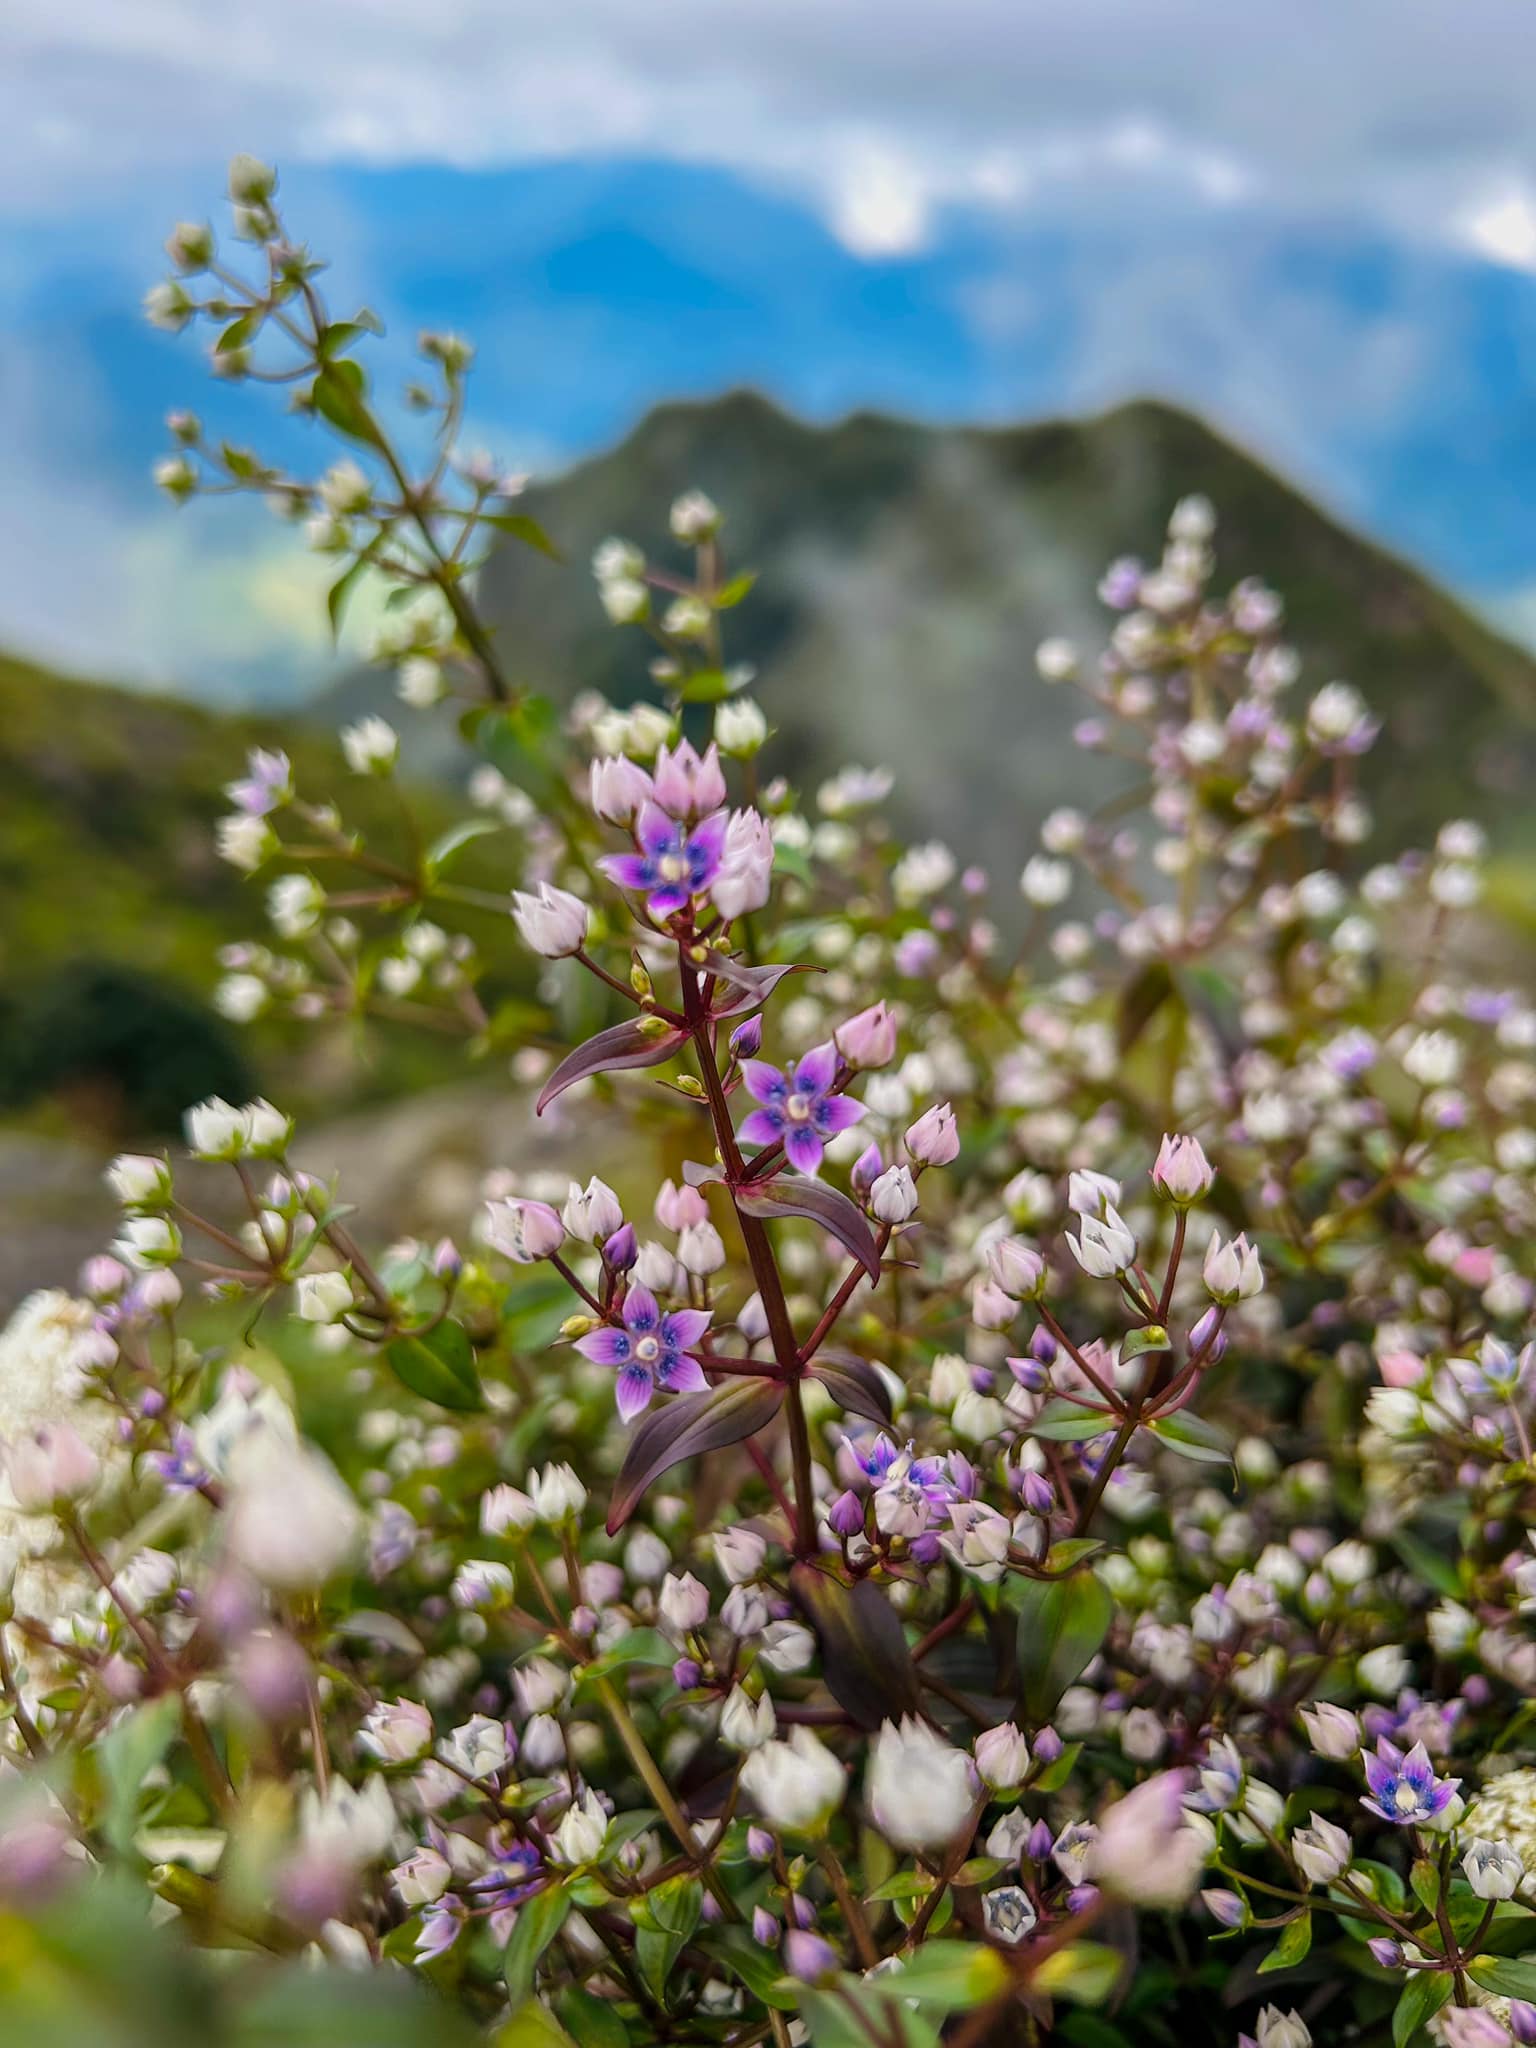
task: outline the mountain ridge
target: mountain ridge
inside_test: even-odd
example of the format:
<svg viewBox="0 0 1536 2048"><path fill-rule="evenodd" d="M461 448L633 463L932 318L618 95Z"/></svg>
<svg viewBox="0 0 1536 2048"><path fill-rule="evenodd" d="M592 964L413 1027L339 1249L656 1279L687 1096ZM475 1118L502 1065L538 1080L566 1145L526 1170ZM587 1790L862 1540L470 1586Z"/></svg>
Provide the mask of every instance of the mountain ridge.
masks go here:
<svg viewBox="0 0 1536 2048"><path fill-rule="evenodd" d="M1263 462L1175 405L1138 399L1090 418L998 427L936 427L865 409L828 428L800 420L754 389L656 407L618 446L528 490L525 502L567 554L565 568L502 547L484 570L483 599L518 681L561 698L589 686L625 702L646 694L648 642L607 626L584 568L592 547L610 531L625 534L661 563L679 559L664 525L670 499L687 486L706 489L727 514L723 541L732 566L760 572L751 597L727 620L730 655L759 667L759 694L794 773L806 780L848 759L885 761L898 772L897 810L908 829L952 836L962 851L996 862L1021 844L1017 806L1039 811L1059 799L1068 758L1074 793L1087 798L1115 785L1101 762L1075 755L1070 736L1082 700L1038 685L1031 660L1038 641L1063 632L1091 653L1110 623L1093 595L1102 567L1120 553L1155 556L1171 505L1188 491L1205 491L1218 509L1217 554L1221 583L1258 573L1280 590L1310 688L1341 675L1360 684L1387 727L1369 774L1388 844L1423 843L1447 813L1492 810L1530 787L1536 752L1536 661L1411 566L1322 509ZM1008 828L965 833L977 817L999 824Z"/></svg>

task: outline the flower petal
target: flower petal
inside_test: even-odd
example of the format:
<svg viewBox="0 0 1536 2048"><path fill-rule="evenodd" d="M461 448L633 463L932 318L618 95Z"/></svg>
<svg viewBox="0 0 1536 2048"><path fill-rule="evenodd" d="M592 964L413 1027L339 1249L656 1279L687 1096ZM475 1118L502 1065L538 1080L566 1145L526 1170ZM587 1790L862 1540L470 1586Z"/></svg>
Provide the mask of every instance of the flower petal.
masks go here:
<svg viewBox="0 0 1536 2048"><path fill-rule="evenodd" d="M662 1318L660 1334L664 1349L689 1350L702 1339L712 1320L712 1311L697 1309L680 1309L669 1312Z"/></svg>
<svg viewBox="0 0 1536 2048"><path fill-rule="evenodd" d="M738 1133L739 1138L750 1144L767 1146L777 1142L784 1130L782 1114L777 1109L759 1109L754 1111L743 1121Z"/></svg>
<svg viewBox="0 0 1536 2048"><path fill-rule="evenodd" d="M801 1124L790 1127L785 1137L785 1153L790 1163L800 1171L808 1175L814 1175L818 1172L823 1156L823 1143L810 1126Z"/></svg>
<svg viewBox="0 0 1536 2048"><path fill-rule="evenodd" d="M686 1355L676 1354L667 1359L658 1370L656 1376L657 1384L668 1392L679 1393L707 1391L709 1384L702 1369L696 1360Z"/></svg>
<svg viewBox="0 0 1536 2048"><path fill-rule="evenodd" d="M596 865L622 888L637 891L647 887L654 876L653 864L648 857L633 853L602 857Z"/></svg>
<svg viewBox="0 0 1536 2048"><path fill-rule="evenodd" d="M829 1138L859 1122L866 1113L866 1105L845 1094L824 1097L814 1115L814 1127L823 1138Z"/></svg>
<svg viewBox="0 0 1536 2048"><path fill-rule="evenodd" d="M630 1286L624 1299L623 1316L626 1328L632 1335L652 1333L657 1329L660 1319L657 1299L650 1289L639 1282Z"/></svg>
<svg viewBox="0 0 1536 2048"><path fill-rule="evenodd" d="M652 1376L645 1367L632 1363L620 1372L615 1384L617 1410L622 1420L628 1423L649 1405L654 1389Z"/></svg>
<svg viewBox="0 0 1536 2048"><path fill-rule="evenodd" d="M631 1355L631 1340L626 1331L605 1326L577 1340L575 1348L584 1356L597 1364L610 1367L624 1365Z"/></svg>
<svg viewBox="0 0 1536 2048"><path fill-rule="evenodd" d="M839 1064L839 1056L834 1042L828 1041L810 1049L799 1061L795 1070L795 1085L798 1091L823 1094L833 1083Z"/></svg>
<svg viewBox="0 0 1536 2048"><path fill-rule="evenodd" d="M773 1105L783 1101L789 1093L790 1084L787 1075L769 1062L756 1059L748 1059L742 1063L742 1078L748 1093L759 1103Z"/></svg>
<svg viewBox="0 0 1536 2048"><path fill-rule="evenodd" d="M663 917L685 908L691 900L691 891L686 885L679 883L670 883L653 891L648 898L648 908L654 916Z"/></svg>
<svg viewBox="0 0 1536 2048"><path fill-rule="evenodd" d="M653 858L678 849L679 834L676 824L660 806L649 799L642 808L635 829L636 840L644 852Z"/></svg>
<svg viewBox="0 0 1536 2048"><path fill-rule="evenodd" d="M716 867L721 857L729 821L729 813L722 808L701 821L689 834L686 844L691 862L696 866Z"/></svg>

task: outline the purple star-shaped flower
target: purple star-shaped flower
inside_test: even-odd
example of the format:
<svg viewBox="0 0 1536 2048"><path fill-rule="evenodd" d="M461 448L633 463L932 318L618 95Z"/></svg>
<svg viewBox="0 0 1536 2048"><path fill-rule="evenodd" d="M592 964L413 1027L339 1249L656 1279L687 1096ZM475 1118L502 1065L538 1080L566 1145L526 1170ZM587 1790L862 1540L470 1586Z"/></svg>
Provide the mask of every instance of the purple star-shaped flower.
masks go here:
<svg viewBox="0 0 1536 2048"><path fill-rule="evenodd" d="M882 1431L872 1439L861 1442L847 1435L844 1441L856 1466L873 1485L878 1487L886 1483L896 1467L902 1466L901 1476L921 1490L933 1506L947 1505L955 1496L955 1487L945 1472L943 1460L937 1457L915 1458L913 1444L909 1441L903 1451Z"/></svg>
<svg viewBox="0 0 1536 2048"><path fill-rule="evenodd" d="M698 1361L687 1353L689 1347L699 1342L712 1319L711 1311L682 1309L662 1313L653 1293L638 1283L627 1290L622 1309L622 1327L605 1326L578 1340L576 1348L595 1363L617 1367L616 1402L621 1418L628 1423L649 1404L655 1390L686 1392L707 1390L708 1383Z"/></svg>
<svg viewBox="0 0 1536 2048"><path fill-rule="evenodd" d="M1418 1741L1405 1753L1384 1736L1378 1741L1376 1754L1363 1757L1364 1769L1371 1796L1362 1796L1361 1803L1380 1818L1395 1825L1423 1825L1444 1811L1456 1794L1461 1779L1438 1779L1424 1743Z"/></svg>
<svg viewBox="0 0 1536 2048"><path fill-rule="evenodd" d="M866 1107L851 1097L830 1093L840 1062L835 1044L830 1041L810 1050L793 1069L782 1070L760 1060L743 1061L742 1072L747 1091L762 1106L750 1114L741 1127L740 1136L747 1142L766 1146L782 1140L789 1163L809 1176L818 1173L826 1141L861 1120Z"/></svg>
<svg viewBox="0 0 1536 2048"><path fill-rule="evenodd" d="M651 913L662 917L683 909L713 881L719 870L729 814L722 808L688 830L652 801L644 804L634 829L639 852L604 857L598 865L623 888L646 892Z"/></svg>
<svg viewBox="0 0 1536 2048"><path fill-rule="evenodd" d="M498 1910L515 1907L541 1888L546 1876L541 1852L534 1844L504 1832L494 1835L488 1845L494 1860L488 1872L472 1881L469 1888L481 1901Z"/></svg>

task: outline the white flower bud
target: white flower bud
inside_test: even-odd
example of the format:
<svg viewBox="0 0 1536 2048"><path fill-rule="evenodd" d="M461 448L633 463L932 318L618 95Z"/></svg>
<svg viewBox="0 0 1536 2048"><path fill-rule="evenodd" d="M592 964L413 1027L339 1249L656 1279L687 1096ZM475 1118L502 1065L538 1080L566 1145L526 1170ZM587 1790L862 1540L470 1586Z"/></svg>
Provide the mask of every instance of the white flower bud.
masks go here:
<svg viewBox="0 0 1536 2048"><path fill-rule="evenodd" d="M764 1693L755 1703L739 1684L732 1689L722 1708L719 1726L720 1739L729 1747L745 1751L757 1749L774 1737L777 1726L771 1698Z"/></svg>
<svg viewBox="0 0 1536 2048"><path fill-rule="evenodd" d="M295 1284L296 1312L302 1320L324 1324L334 1323L354 1306L354 1293L351 1280L345 1272L331 1271L301 1275Z"/></svg>

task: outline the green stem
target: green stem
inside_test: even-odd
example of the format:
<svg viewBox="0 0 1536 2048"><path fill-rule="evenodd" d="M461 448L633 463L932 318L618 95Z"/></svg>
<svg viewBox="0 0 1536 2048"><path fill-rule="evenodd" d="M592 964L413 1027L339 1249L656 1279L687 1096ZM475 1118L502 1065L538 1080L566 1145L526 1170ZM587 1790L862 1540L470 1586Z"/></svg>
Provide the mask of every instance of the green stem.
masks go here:
<svg viewBox="0 0 1536 2048"><path fill-rule="evenodd" d="M598 1695L643 1784L682 1849L728 1920L739 1921L741 1916L733 1900L713 1867L698 1861L698 1847L688 1821L680 1809L665 1778L648 1749L626 1705L610 1678L604 1677L595 1681Z"/></svg>

